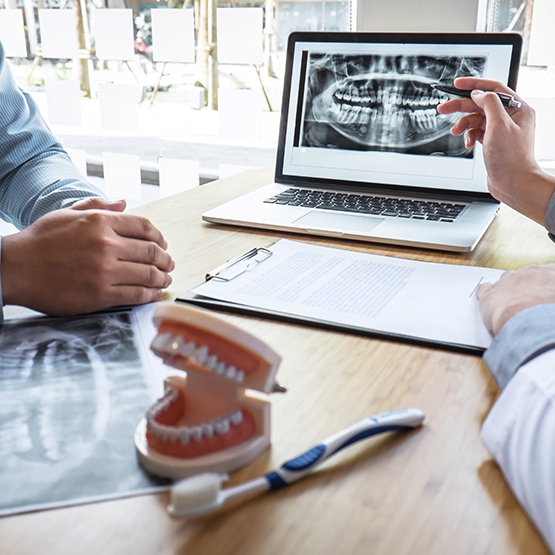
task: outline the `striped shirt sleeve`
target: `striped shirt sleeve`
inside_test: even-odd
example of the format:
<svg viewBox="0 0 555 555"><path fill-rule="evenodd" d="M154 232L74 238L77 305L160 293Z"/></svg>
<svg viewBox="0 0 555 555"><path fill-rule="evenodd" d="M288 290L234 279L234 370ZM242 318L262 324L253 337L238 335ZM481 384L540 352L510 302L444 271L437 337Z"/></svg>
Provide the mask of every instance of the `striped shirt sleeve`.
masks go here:
<svg viewBox="0 0 555 555"><path fill-rule="evenodd" d="M0 217L13 224L19 229L23 229L50 211L69 206L85 197L104 197L103 193L87 182L71 161L67 154L48 128L31 97L16 86L6 61L3 47L0 42Z"/></svg>

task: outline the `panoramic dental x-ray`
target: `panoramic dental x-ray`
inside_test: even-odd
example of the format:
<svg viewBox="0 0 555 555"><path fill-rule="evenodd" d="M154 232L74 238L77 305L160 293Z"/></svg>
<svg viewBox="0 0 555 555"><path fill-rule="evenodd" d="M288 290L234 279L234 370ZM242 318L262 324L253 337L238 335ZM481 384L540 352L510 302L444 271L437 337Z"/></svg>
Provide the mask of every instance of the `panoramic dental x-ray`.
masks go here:
<svg viewBox="0 0 555 555"><path fill-rule="evenodd" d="M458 118L457 114L448 116L437 114L436 106L447 100L448 96L429 87L433 83L452 84L457 77L469 76L482 77L487 60L485 56L375 55L359 55L335 53L327 54L310 52L308 62L302 138L301 146L347 150L384 151L418 155L461 157L473 157L473 150L466 150L462 137L453 137L449 131Z"/></svg>

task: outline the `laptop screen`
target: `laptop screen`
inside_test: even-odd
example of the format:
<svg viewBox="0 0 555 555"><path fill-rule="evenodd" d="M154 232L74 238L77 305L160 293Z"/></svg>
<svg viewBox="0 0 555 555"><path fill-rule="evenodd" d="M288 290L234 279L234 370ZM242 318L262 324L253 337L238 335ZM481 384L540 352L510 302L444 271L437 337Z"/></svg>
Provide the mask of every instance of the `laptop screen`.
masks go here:
<svg viewBox="0 0 555 555"><path fill-rule="evenodd" d="M276 175L276 181L283 182L357 185L366 188L386 187L402 190L437 190L468 193L488 197L486 173L480 144L469 150L465 149L463 137L453 137L449 131L461 114L439 115L436 106L450 97L429 87L433 82L450 86L457 77L470 76L498 80L515 89L520 56L521 38L516 34L327 33L323 32L301 32L290 35Z"/></svg>

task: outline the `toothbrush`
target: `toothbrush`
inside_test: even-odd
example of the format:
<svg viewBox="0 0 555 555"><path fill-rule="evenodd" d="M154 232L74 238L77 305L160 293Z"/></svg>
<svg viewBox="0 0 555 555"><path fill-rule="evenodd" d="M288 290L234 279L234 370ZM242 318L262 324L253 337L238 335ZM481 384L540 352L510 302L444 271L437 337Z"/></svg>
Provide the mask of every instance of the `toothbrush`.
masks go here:
<svg viewBox="0 0 555 555"><path fill-rule="evenodd" d="M232 500L245 498L271 490L280 489L304 477L307 473L339 451L366 438L385 432L415 428L422 424L425 416L421 409L411 408L381 413L367 418L329 437L297 457L283 464L280 468L265 475L240 485L221 490L221 484L229 478L225 473L204 473L183 480L175 484L171 491L171 499L167 509L171 516L177 518L202 516L216 511Z"/></svg>

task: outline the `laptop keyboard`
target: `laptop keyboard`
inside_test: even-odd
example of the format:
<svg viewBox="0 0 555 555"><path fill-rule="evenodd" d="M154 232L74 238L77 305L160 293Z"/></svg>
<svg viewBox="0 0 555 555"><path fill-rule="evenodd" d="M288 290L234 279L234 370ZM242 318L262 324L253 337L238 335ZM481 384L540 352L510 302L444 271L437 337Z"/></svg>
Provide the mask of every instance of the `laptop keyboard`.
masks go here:
<svg viewBox="0 0 555 555"><path fill-rule="evenodd" d="M461 213L466 205L387 197L323 191L293 188L289 188L285 191L264 201L278 205L285 205L365 214L446 222L453 222Z"/></svg>

